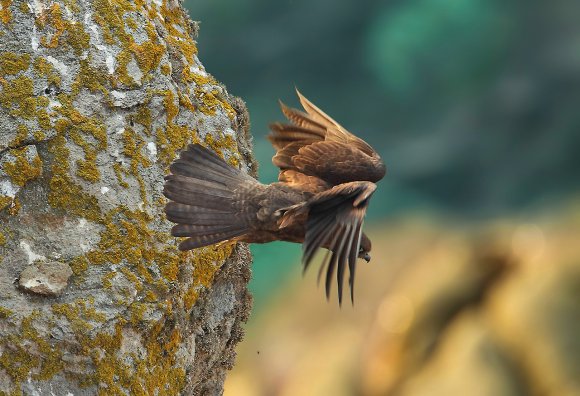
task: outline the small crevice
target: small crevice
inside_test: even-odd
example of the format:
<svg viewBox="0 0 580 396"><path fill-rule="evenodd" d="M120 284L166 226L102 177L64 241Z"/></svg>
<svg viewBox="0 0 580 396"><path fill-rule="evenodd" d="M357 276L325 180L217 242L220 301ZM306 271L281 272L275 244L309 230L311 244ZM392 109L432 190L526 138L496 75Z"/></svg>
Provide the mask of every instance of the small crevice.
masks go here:
<svg viewBox="0 0 580 396"><path fill-rule="evenodd" d="M0 149L0 160L9 150L20 149L29 146L35 146L45 141L45 140L38 141L34 140L25 140L25 141L16 145L10 145L2 149Z"/></svg>

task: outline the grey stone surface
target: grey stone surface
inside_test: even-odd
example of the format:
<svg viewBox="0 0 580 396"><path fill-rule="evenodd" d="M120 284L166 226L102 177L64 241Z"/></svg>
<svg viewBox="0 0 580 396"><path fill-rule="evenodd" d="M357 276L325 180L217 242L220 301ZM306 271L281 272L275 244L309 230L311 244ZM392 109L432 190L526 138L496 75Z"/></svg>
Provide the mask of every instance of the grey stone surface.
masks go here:
<svg viewBox="0 0 580 396"><path fill-rule="evenodd" d="M51 261L41 261L25 268L21 273L19 277L19 286L23 289L32 293L49 296L55 296L61 294L68 284L68 280L73 274L72 270L68 264Z"/></svg>
<svg viewBox="0 0 580 396"><path fill-rule="evenodd" d="M34 395L71 394L220 394L227 369L233 365L235 344L242 338L241 325L250 311L251 299L246 288L251 258L245 246L225 246L184 253L178 251L162 211L165 201L161 192L168 165L187 144L198 141L212 148L232 164L254 175L256 167L252 156L247 114L243 101L231 96L204 68L198 58L195 38L197 27L176 1L112 2L105 0L30 2L18 0L3 2L0 11L0 234L0 392Z"/></svg>

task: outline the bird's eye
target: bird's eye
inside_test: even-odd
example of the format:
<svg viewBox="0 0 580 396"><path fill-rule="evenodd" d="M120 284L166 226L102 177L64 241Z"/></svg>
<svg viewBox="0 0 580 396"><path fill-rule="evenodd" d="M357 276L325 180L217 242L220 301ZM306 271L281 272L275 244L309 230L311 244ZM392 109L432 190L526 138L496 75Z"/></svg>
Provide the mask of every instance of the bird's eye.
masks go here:
<svg viewBox="0 0 580 396"><path fill-rule="evenodd" d="M359 254L363 253L363 248L361 247L359 247L359 251L358 252Z"/></svg>

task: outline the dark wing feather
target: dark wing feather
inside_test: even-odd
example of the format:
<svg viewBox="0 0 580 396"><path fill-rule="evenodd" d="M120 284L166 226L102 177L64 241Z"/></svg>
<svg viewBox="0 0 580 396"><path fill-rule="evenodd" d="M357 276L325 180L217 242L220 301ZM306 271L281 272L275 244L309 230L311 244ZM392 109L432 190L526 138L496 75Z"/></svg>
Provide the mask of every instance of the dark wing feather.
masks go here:
<svg viewBox="0 0 580 396"><path fill-rule="evenodd" d="M283 148L279 149L272 159L272 163L276 166L282 170L291 169L296 169L294 164L292 158L297 155L300 148L304 147L305 144L302 140L297 142L293 142L287 145Z"/></svg>
<svg viewBox="0 0 580 396"><path fill-rule="evenodd" d="M330 258L326 272L325 288L327 300L330 298L330 292L334 270L338 263L341 252L342 246L344 243L343 241L347 234L345 228L340 226L338 232L334 234L330 247L333 252ZM339 305L341 305L341 297L342 293L339 290Z"/></svg>
<svg viewBox="0 0 580 396"><path fill-rule="evenodd" d="M307 128L316 133L321 137L324 138L326 131L326 126L323 124L318 122L306 113L296 109L291 108L287 106L281 101L279 101L282 113L285 115L288 120L297 125L303 128Z"/></svg>
<svg viewBox="0 0 580 396"><path fill-rule="evenodd" d="M325 141L334 141L352 145L366 154L370 156L376 156L378 155L370 145L347 130L337 122L316 106L305 97L297 90L296 91L301 104L308 114L310 118L318 122L326 127Z"/></svg>
<svg viewBox="0 0 580 396"><path fill-rule="evenodd" d="M303 95L296 88L296 92L299 98L300 103L310 118L322 125L326 128L333 126L340 126L337 122L316 106L311 102Z"/></svg>
<svg viewBox="0 0 580 396"><path fill-rule="evenodd" d="M324 135L321 136L318 132L310 129L291 124L274 123L270 125L271 132L267 137L275 148L279 150L294 142L302 142L305 144L309 144L316 141L320 141L324 140Z"/></svg>
<svg viewBox="0 0 580 396"><path fill-rule="evenodd" d="M309 176L297 171L293 170L285 170L280 172L279 179L280 182L284 183L290 187L298 189L302 191L311 193L315 194L326 190L332 187L328 183L321 179L317 177L313 176Z"/></svg>
<svg viewBox="0 0 580 396"><path fill-rule="evenodd" d="M376 182L383 178L385 173L385 168L381 161L378 164L376 159L347 144L331 141L323 141L314 143L299 149L299 155L291 157L296 169L308 175L315 176L328 182L334 185L355 181L367 181Z"/></svg>
<svg viewBox="0 0 580 396"><path fill-rule="evenodd" d="M330 216L311 216L307 226L308 243L303 243L303 256L302 260L304 265L303 272L307 270L316 252L321 246L331 244L327 241L329 234L328 229L334 226L334 219ZM326 260L324 260L325 264Z"/></svg>
<svg viewBox="0 0 580 396"><path fill-rule="evenodd" d="M280 168L280 172L278 178L279 182L284 183L293 188L312 193L317 193L325 190L331 187L330 184L318 177L307 175L298 170L298 169L292 159L299 155L299 150L305 146L303 141L289 143L287 146L279 150L272 159L273 164Z"/></svg>
<svg viewBox="0 0 580 396"><path fill-rule="evenodd" d="M323 247L331 251L330 257L325 259L322 265L326 267L326 293L328 298L330 293L331 283L335 269L337 273L338 295L340 304L342 300L342 287L347 265L350 273L349 284L351 291L351 299L353 299L353 294L355 267L359 249L363 222L369 199L376 187L372 182L352 182L339 185L316 195L305 203L304 207L297 207L294 212L309 210L303 247L303 262L305 271L310 264L317 249Z"/></svg>
<svg viewBox="0 0 580 396"><path fill-rule="evenodd" d="M362 227L363 223L361 221L355 230L354 235L355 237L352 242L349 259L348 261L349 267L349 286L351 294L351 302L355 301L354 300L354 282L355 278L356 262L358 255L358 251L361 243L362 231Z"/></svg>

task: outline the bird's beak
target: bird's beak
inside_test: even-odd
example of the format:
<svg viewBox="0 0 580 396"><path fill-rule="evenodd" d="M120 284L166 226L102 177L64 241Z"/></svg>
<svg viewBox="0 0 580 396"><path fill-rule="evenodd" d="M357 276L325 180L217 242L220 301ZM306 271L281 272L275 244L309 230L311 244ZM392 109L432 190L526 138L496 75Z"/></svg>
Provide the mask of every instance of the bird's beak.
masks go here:
<svg viewBox="0 0 580 396"><path fill-rule="evenodd" d="M367 263L370 262L371 258L370 254L367 251L363 257L363 258Z"/></svg>

